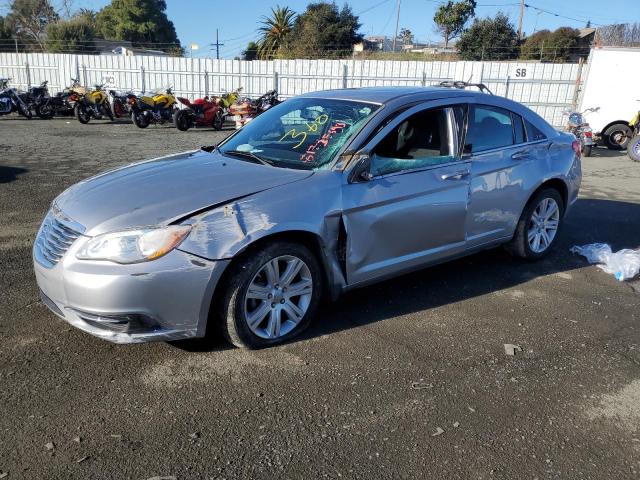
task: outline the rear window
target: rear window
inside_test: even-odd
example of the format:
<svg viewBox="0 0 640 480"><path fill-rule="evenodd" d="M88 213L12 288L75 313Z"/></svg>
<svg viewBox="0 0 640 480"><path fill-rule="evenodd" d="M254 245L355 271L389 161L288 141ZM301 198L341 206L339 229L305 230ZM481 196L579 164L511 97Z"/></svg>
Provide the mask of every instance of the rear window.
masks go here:
<svg viewBox="0 0 640 480"><path fill-rule="evenodd" d="M470 116L465 151L470 151L474 153L502 147L513 145L513 130L510 112L501 108L486 106L474 106Z"/></svg>
<svg viewBox="0 0 640 480"><path fill-rule="evenodd" d="M523 120L521 116L514 113L512 115L513 119L515 145L516 144L526 143L526 134L524 125Z"/></svg>
<svg viewBox="0 0 640 480"><path fill-rule="evenodd" d="M536 127L532 123L527 120L525 120L526 129L527 133L527 137L528 141L537 141L546 139L546 136Z"/></svg>

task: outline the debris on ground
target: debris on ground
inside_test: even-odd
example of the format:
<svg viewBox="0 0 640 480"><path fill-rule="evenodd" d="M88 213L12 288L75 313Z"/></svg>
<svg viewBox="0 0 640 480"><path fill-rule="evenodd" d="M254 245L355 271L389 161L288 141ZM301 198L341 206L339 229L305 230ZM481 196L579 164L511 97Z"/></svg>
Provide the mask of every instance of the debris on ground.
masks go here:
<svg viewBox="0 0 640 480"><path fill-rule="evenodd" d="M512 344L504 344L504 346L505 354L511 356L515 356L516 352L520 352L523 350L520 346Z"/></svg>
<svg viewBox="0 0 640 480"><path fill-rule="evenodd" d="M73 438L73 442L78 443L82 442L81 441L81 437L77 436Z"/></svg>
<svg viewBox="0 0 640 480"><path fill-rule="evenodd" d="M453 425L454 428L458 428L460 424L459 422L454 422Z"/></svg>
<svg viewBox="0 0 640 480"><path fill-rule="evenodd" d="M413 382L411 386L412 389L420 390L421 389L428 389L433 388L433 384L432 383L420 382Z"/></svg>
<svg viewBox="0 0 640 480"><path fill-rule="evenodd" d="M0 479L4 478L8 476L8 472L4 472L0 473Z"/></svg>
<svg viewBox="0 0 640 480"><path fill-rule="evenodd" d="M83 462L89 459L91 457L89 456L85 456L81 458L76 461L77 464L78 462L78 464Z"/></svg>
<svg viewBox="0 0 640 480"><path fill-rule="evenodd" d="M606 273L613 274L618 281L623 281L635 277L640 271L640 250L624 249L614 253L608 244L600 243L595 243L582 246L575 246L570 249L570 252L584 256L589 263L595 264Z"/></svg>
<svg viewBox="0 0 640 480"><path fill-rule="evenodd" d="M45 444L45 448L49 451L53 451L55 450L55 446L53 442L49 442Z"/></svg>
<svg viewBox="0 0 640 480"><path fill-rule="evenodd" d="M436 428L436 432L431 435L433 437L438 436L444 433L444 430L442 428L438 427Z"/></svg>

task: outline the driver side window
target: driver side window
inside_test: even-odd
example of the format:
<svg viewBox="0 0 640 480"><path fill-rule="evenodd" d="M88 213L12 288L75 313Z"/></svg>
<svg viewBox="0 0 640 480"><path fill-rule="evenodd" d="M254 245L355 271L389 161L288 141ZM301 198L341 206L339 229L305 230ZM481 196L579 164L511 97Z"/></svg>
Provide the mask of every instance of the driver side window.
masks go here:
<svg viewBox="0 0 640 480"><path fill-rule="evenodd" d="M397 126L375 147L371 160L371 175L378 176L408 170L418 169L452 162L456 160L455 135L453 134L451 108L436 108L419 112L407 118Z"/></svg>

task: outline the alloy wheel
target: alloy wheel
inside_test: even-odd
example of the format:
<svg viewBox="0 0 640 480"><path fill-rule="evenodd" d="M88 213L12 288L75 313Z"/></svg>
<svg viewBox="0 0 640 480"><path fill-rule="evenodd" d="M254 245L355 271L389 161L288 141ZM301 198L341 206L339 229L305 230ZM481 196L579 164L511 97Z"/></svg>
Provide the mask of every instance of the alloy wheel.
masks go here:
<svg viewBox="0 0 640 480"><path fill-rule="evenodd" d="M247 325L252 332L260 338L272 340L285 336L293 330L303 319L311 302L313 290L313 282L311 272L307 264L297 256L283 255L272 259L261 267L251 281L245 294L244 303L244 314Z"/></svg>
<svg viewBox="0 0 640 480"><path fill-rule="evenodd" d="M528 235L529 246L534 253L541 253L548 249L555 237L559 228L560 214L560 209L556 201L552 198L546 197L536 207L533 212L529 222Z"/></svg>

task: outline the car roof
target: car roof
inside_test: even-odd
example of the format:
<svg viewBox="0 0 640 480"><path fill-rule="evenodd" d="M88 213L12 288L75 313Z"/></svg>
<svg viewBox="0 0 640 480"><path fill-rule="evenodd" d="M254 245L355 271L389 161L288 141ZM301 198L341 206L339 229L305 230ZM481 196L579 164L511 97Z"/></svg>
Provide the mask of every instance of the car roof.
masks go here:
<svg viewBox="0 0 640 480"><path fill-rule="evenodd" d="M410 100L426 100L442 98L459 97L486 96L483 93L455 88L439 87L414 87L410 86L404 87L388 87L366 87L328 90L312 92L300 95L300 97L320 98L363 101L384 104L406 97Z"/></svg>
<svg viewBox="0 0 640 480"><path fill-rule="evenodd" d="M393 104L393 108L408 104L425 101L450 98L461 98L474 99L475 103L491 105L508 109L524 117L545 133L550 138L558 133L550 124L534 111L520 103L497 95L493 95L473 90L448 87L394 86L384 87L366 87L326 90L307 93L299 96L299 98L319 98L367 102L384 105Z"/></svg>

